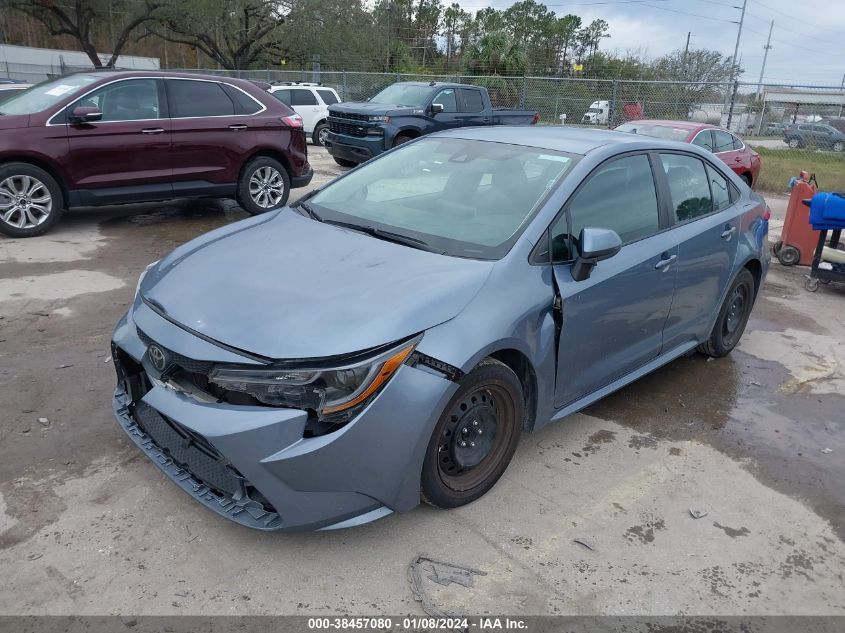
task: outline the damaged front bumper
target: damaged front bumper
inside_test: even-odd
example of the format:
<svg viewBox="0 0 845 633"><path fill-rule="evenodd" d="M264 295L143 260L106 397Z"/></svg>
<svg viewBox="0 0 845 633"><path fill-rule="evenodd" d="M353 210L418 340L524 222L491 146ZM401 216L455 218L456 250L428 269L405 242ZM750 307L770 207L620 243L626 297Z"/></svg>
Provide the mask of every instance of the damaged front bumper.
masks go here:
<svg viewBox="0 0 845 633"><path fill-rule="evenodd" d="M112 349L118 380L112 407L120 425L149 458L182 489L210 509L242 525L261 530L295 531L349 527L380 518L394 511L407 511L418 504L422 458L437 417L457 386L439 373L403 365L384 389L355 419L336 431L316 437L305 437L307 412L295 409L226 404L157 379L146 350L150 339L178 356L202 363L251 362L191 334L158 315L138 301L115 328Z"/></svg>

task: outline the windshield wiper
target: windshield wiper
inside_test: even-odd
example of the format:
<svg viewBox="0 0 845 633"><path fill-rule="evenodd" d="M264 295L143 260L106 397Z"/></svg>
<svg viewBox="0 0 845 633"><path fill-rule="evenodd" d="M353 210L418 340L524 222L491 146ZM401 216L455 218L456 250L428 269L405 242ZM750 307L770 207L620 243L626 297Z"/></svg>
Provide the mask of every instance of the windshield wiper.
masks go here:
<svg viewBox="0 0 845 633"><path fill-rule="evenodd" d="M323 222L323 218L319 215L309 203L302 201L297 204L297 208L305 211L308 216L318 221Z"/></svg>
<svg viewBox="0 0 845 633"><path fill-rule="evenodd" d="M397 243L429 252L444 254L445 251L435 248L423 240L368 225L363 225L337 220L330 220L326 219L324 222L364 233L382 240Z"/></svg>

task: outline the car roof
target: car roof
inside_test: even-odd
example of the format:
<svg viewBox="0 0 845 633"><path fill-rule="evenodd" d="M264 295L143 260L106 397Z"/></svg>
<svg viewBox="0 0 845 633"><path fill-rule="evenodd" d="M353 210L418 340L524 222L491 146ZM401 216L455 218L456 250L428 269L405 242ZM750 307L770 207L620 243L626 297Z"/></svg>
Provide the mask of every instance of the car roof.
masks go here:
<svg viewBox="0 0 845 633"><path fill-rule="evenodd" d="M647 148L652 149L677 149L682 146L686 149L690 145L624 132L565 126L517 126L469 127L436 133L429 136L440 138L458 138L470 140L480 140L518 145L582 155L598 148L613 145L625 146L632 150Z"/></svg>
<svg viewBox="0 0 845 633"><path fill-rule="evenodd" d="M237 85L255 85L250 80L217 75L182 72L175 72L156 70L107 70L92 69L73 74L84 75L90 75L105 79L113 80L137 77L156 78L176 78L218 81L230 83Z"/></svg>
<svg viewBox="0 0 845 633"><path fill-rule="evenodd" d="M649 124L661 127L672 127L691 131L705 129L723 129L718 126L710 124L692 121L652 119L641 119L639 120L626 121L625 124Z"/></svg>

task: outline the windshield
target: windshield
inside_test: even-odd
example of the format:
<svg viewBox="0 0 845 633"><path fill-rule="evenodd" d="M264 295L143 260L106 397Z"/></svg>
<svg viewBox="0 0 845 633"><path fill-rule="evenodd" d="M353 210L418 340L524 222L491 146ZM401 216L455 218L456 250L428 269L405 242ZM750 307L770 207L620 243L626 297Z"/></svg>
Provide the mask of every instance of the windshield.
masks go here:
<svg viewBox="0 0 845 633"><path fill-rule="evenodd" d="M432 248L449 255L481 259L498 259L508 251L542 201L576 160L576 156L537 148L476 140L428 138L417 141L374 161L367 163L328 186L308 201L326 221L340 221L379 228L422 241Z"/></svg>
<svg viewBox="0 0 845 633"><path fill-rule="evenodd" d="M54 105L70 94L96 81L99 77L95 75L77 74L41 83L17 94L0 103L0 113L9 115L30 114L40 112Z"/></svg>
<svg viewBox="0 0 845 633"><path fill-rule="evenodd" d="M667 140L684 142L689 135L690 131L686 129L668 126L645 123L626 123L615 128L616 131L629 132L662 139Z"/></svg>
<svg viewBox="0 0 845 633"><path fill-rule="evenodd" d="M420 85L404 83L396 83L386 88L370 99L371 102L414 107L423 107L432 92L432 87L425 85Z"/></svg>

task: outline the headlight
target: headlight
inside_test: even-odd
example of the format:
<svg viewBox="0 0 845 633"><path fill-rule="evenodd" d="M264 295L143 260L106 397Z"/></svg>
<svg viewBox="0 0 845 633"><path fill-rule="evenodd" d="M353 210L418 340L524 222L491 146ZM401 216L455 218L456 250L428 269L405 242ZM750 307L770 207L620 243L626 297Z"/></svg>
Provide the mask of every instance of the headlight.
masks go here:
<svg viewBox="0 0 845 633"><path fill-rule="evenodd" d="M356 363L338 367L288 370L284 369L237 368L217 367L209 375L209 381L227 390L247 393L266 405L314 410L321 417L344 412L350 413L369 400L391 377L412 352L420 339L416 339L393 348L379 355Z"/></svg>
<svg viewBox="0 0 845 633"><path fill-rule="evenodd" d="M150 269L157 264L161 260L156 260L145 267L145 268L140 275L136 286L135 293L136 298L140 290L141 284Z"/></svg>
<svg viewBox="0 0 845 633"><path fill-rule="evenodd" d="M371 115L373 116L369 116L368 122L378 122L387 123L391 120L389 116L381 115Z"/></svg>

